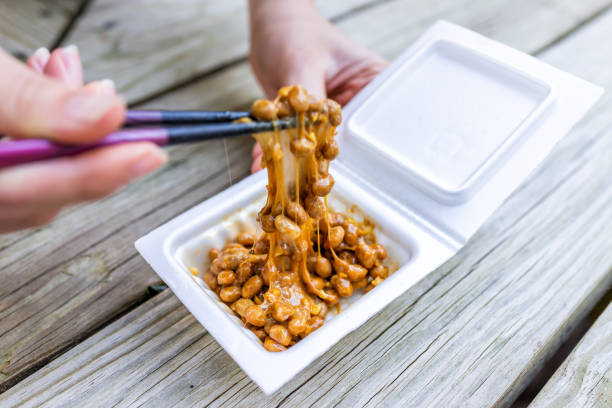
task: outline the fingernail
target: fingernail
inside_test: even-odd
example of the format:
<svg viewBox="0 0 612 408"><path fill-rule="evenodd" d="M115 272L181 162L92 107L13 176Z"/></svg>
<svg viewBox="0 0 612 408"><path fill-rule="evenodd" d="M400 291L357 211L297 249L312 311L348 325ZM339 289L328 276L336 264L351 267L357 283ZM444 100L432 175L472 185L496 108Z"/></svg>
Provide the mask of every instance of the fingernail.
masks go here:
<svg viewBox="0 0 612 408"><path fill-rule="evenodd" d="M119 98L113 95L99 94L93 94L85 90L80 90L69 97L64 107L66 115L71 119L78 122L95 122L101 119L113 108L118 106L120 102Z"/></svg>
<svg viewBox="0 0 612 408"><path fill-rule="evenodd" d="M72 56L72 57L80 55L79 54L78 47L75 45L73 44L62 48L62 53L66 56Z"/></svg>
<svg viewBox="0 0 612 408"><path fill-rule="evenodd" d="M109 79L94 81L86 85L85 89L95 94L115 95L115 86L113 81Z"/></svg>
<svg viewBox="0 0 612 408"><path fill-rule="evenodd" d="M71 45L61 49L61 58L63 62L66 72L66 83L71 85L75 89L79 89L82 85L82 69L78 50L75 45Z"/></svg>
<svg viewBox="0 0 612 408"><path fill-rule="evenodd" d="M155 151L148 151L140 158L136 162L131 165L130 170L130 174L132 179L138 178L150 173L158 168L166 162L167 158L166 153L161 150Z"/></svg>
<svg viewBox="0 0 612 408"><path fill-rule="evenodd" d="M67 57L61 49L52 50L49 61L45 70L46 75L51 76L58 80L63 81L69 76L68 69L68 65L70 58Z"/></svg>
<svg viewBox="0 0 612 408"><path fill-rule="evenodd" d="M50 56L50 52L47 48L43 47L39 47L33 54L33 57L38 60L38 59L42 60L44 59L48 59Z"/></svg>
<svg viewBox="0 0 612 408"><path fill-rule="evenodd" d="M47 48L43 47L40 47L33 53L32 58L33 62L35 63L37 68L42 72L46 64L50 57L50 52Z"/></svg>
<svg viewBox="0 0 612 408"><path fill-rule="evenodd" d="M114 81L110 79L104 79L100 81L99 85L102 92L107 93L114 94L116 89Z"/></svg>

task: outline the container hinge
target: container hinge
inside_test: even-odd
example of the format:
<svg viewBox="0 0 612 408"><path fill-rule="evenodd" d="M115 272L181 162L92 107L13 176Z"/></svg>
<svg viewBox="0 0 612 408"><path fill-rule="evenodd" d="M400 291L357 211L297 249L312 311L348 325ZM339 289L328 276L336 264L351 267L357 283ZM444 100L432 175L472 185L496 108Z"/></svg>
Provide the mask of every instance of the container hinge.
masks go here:
<svg viewBox="0 0 612 408"><path fill-rule="evenodd" d="M371 191L382 201L396 211L405 216L422 229L433 235L441 242L454 252L458 251L465 244L465 240L460 235L446 233L424 218L368 181L356 172L349 169L339 161L333 163L333 169L345 176L357 182L367 190Z"/></svg>

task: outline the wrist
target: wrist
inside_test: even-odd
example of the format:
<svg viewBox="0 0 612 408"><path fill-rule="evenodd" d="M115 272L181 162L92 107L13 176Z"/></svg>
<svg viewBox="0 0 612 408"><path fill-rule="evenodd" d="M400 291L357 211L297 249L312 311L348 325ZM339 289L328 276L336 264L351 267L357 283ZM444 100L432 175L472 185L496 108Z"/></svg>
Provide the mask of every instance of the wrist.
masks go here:
<svg viewBox="0 0 612 408"><path fill-rule="evenodd" d="M272 98L281 86L299 83L307 88L312 93L324 96L324 74L329 61L329 43L327 39L329 30L333 28L329 23L316 9L311 0L251 0L249 4L250 10L250 29L251 37L250 62L255 74L267 95Z"/></svg>

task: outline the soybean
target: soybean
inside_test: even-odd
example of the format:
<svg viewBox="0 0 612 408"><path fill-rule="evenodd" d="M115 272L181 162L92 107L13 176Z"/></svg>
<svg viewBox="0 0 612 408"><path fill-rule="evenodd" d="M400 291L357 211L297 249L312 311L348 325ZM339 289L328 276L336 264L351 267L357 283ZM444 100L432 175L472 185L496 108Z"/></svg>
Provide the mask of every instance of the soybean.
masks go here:
<svg viewBox="0 0 612 408"><path fill-rule="evenodd" d="M246 281L242 287L241 294L243 298L251 298L260 292L263 285L263 280L260 276L254 275Z"/></svg>

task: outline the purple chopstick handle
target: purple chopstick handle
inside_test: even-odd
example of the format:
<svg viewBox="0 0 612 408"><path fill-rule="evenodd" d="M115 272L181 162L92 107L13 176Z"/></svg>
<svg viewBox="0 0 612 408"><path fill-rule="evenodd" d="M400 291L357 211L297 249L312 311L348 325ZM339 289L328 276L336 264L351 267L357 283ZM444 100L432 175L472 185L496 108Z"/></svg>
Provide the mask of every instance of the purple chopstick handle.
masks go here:
<svg viewBox="0 0 612 408"><path fill-rule="evenodd" d="M136 111L128 110L126 113L124 125L132 125L142 123L162 123L162 111L156 111L152 110Z"/></svg>
<svg viewBox="0 0 612 408"><path fill-rule="evenodd" d="M121 130L110 134L96 143L87 145L64 145L58 144L42 139L33 139L13 140L4 142L0 142L0 168L34 161L64 156L74 155L91 149L123 143L147 141L162 146L168 144L168 134L166 129L162 128L150 128L148 129L137 129Z"/></svg>

